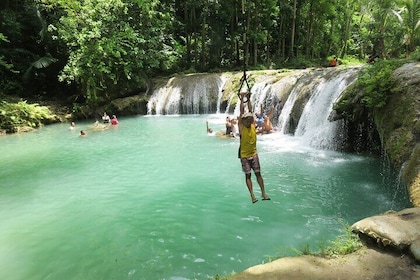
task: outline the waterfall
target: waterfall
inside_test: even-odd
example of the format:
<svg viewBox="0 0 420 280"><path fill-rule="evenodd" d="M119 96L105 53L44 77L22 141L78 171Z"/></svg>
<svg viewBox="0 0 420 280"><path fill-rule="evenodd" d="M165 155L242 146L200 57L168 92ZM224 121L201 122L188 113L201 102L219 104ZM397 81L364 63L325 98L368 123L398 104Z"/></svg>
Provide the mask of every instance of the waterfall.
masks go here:
<svg viewBox="0 0 420 280"><path fill-rule="evenodd" d="M259 112L261 105L266 112L274 103L276 107L272 122L279 132L283 134L294 133L295 137L300 137L303 143L317 148L326 149L336 149L339 142L337 138L341 123L340 121L330 122L329 117L332 112L332 107L334 103L348 85L356 79L359 68L340 69L332 68L324 68L326 69L307 70L295 71L289 75L281 77L274 81L271 75L257 81L251 89L251 100L254 112ZM239 114L238 104L235 110L235 114Z"/></svg>
<svg viewBox="0 0 420 280"><path fill-rule="evenodd" d="M224 75L214 74L194 74L178 77L174 77L168 80L166 84L156 87L148 101L147 106L148 114L203 114L207 114L211 112L220 111L220 102L222 94L222 89L227 79Z"/></svg>
<svg viewBox="0 0 420 280"><path fill-rule="evenodd" d="M218 95L217 102L217 108L216 113L219 114L220 112L220 105L222 100L223 94L223 88L227 81L229 77L226 75L222 74L220 78L221 79L221 83L219 85Z"/></svg>
<svg viewBox="0 0 420 280"><path fill-rule="evenodd" d="M332 111L333 104L338 98L347 86L356 79L357 70L353 68L345 71L339 72L329 78L321 78L320 82L315 87L309 99L304 108L296 129L295 136L299 136L306 143L316 148L329 149L334 149L337 142L336 135L341 121L329 122L329 116Z"/></svg>
<svg viewBox="0 0 420 280"><path fill-rule="evenodd" d="M292 91L289 97L285 103L281 112L281 115L279 116L278 125L279 131L284 134L286 133L287 125L288 119L289 121L289 116L292 110L298 94L299 92L300 87L296 86Z"/></svg>
<svg viewBox="0 0 420 280"><path fill-rule="evenodd" d="M248 72L253 82L251 89L251 100L254 113L260 112L261 108L267 112L274 106L274 111L272 122L277 131L283 134L293 134L307 144L317 148L326 149L336 149L341 121L330 122L328 118L332 112L333 104L348 85L356 79L359 68L327 68L284 71L277 70ZM237 92L233 85L238 81L238 74L193 74L171 78L165 83L155 87L147 105L148 114L206 114L213 113L238 116L240 112L236 96Z"/></svg>
<svg viewBox="0 0 420 280"><path fill-rule="evenodd" d="M298 80L307 70L299 70L295 71L281 73L276 75L270 72L265 75L258 76L257 80L251 89L251 100L253 107L253 112L260 112L262 106L264 110L269 110L272 104L278 107L282 100L286 100L289 93L295 86ZM236 104L236 106L234 109L234 115L239 115L239 104ZM274 113L274 121L279 117ZM280 111L280 107L274 110L276 111ZM227 108L227 112L230 110ZM228 105L230 106L230 101Z"/></svg>
<svg viewBox="0 0 420 280"><path fill-rule="evenodd" d="M289 117L291 113L297 97L299 92L300 92L303 85L303 83L298 83L300 84L295 85L283 106L281 113L278 119L278 123L277 126L280 132L281 133L283 134L288 133L287 132ZM297 83L297 79L295 79L295 84Z"/></svg>

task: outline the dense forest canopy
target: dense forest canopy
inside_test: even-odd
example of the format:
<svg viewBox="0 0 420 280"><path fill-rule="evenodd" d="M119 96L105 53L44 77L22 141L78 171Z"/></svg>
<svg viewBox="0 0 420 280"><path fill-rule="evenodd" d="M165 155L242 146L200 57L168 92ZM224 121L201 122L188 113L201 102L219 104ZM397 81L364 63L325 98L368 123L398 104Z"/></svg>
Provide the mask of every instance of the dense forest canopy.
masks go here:
<svg viewBox="0 0 420 280"><path fill-rule="evenodd" d="M15 96L42 99L60 98L72 103L90 102L124 96L146 90L150 77L185 72L240 70L245 64L248 69L319 66L325 65L331 57L336 56L342 61L353 59L365 61L368 57L381 58L402 58L412 55L419 55L420 30L420 0L220 0L2 0L0 4L0 96Z"/></svg>

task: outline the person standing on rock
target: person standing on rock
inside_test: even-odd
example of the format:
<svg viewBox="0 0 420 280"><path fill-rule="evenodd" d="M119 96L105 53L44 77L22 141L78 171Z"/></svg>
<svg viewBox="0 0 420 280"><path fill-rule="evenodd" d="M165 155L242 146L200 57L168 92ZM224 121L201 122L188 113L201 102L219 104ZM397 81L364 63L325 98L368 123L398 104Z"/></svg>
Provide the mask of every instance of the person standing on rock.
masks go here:
<svg viewBox="0 0 420 280"><path fill-rule="evenodd" d="M254 116L252 112L252 106L251 102L248 97L248 111L249 112L245 113L245 100L248 93L246 92L240 92L240 117L238 120L238 126L240 137L240 145L238 155L241 161L242 169L245 174L245 181L251 197L252 203L256 203L258 201L255 196L253 190L253 186L251 178L251 170L253 170L260 188L263 199L261 200L271 200L265 192L264 181L260 172L260 164L257 150L256 145L257 141L257 137L254 119Z"/></svg>

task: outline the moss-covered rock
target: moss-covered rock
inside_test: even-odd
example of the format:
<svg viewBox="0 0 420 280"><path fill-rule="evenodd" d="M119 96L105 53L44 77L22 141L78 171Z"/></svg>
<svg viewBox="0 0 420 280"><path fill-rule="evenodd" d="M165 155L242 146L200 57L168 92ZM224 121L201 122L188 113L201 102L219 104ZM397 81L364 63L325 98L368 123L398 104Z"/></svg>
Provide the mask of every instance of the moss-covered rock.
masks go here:
<svg viewBox="0 0 420 280"><path fill-rule="evenodd" d="M412 202L416 206L420 206L420 148L419 144L420 136L420 96L419 92L420 86L420 63L408 63L394 71L393 76L396 82L388 101L384 107L377 111L375 118L375 122L382 141L384 150L391 160L396 168L402 170L402 181L407 184Z"/></svg>
<svg viewBox="0 0 420 280"><path fill-rule="evenodd" d="M410 196L412 202L414 206L420 207L420 144L416 144L416 145L411 154L405 165L403 166L402 171L402 180L407 183Z"/></svg>
<svg viewBox="0 0 420 280"><path fill-rule="evenodd" d="M143 115L147 114L147 107L148 97L144 95L137 95L135 96L121 98L113 100L105 109L105 111L110 112L119 116L128 115L136 115L140 114Z"/></svg>

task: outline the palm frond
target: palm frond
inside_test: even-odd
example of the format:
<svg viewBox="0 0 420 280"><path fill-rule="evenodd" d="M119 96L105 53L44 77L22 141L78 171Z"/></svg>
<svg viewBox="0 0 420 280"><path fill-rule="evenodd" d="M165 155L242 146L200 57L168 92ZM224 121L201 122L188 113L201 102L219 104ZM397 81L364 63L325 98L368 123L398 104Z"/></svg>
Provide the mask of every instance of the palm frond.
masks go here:
<svg viewBox="0 0 420 280"><path fill-rule="evenodd" d="M38 69L46 68L52 64L59 61L51 56L44 56L39 59L31 64L31 67Z"/></svg>

